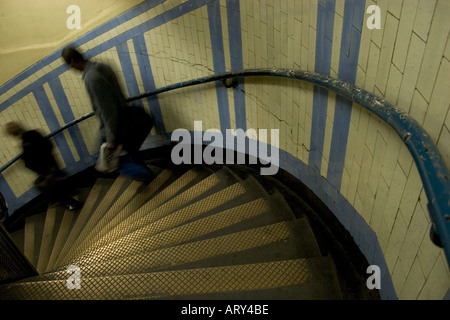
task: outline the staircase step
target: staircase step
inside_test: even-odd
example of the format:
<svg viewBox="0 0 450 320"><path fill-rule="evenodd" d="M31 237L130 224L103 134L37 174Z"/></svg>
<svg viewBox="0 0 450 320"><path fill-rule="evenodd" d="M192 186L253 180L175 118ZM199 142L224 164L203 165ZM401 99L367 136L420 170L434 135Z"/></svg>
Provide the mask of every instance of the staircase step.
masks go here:
<svg viewBox="0 0 450 320"><path fill-rule="evenodd" d="M58 232L60 225L62 221L63 217L64 208L56 206L48 208L45 218L45 224L44 222L43 232L39 254L37 262L37 268L38 273L42 273L46 270L50 257Z"/></svg>
<svg viewBox="0 0 450 320"><path fill-rule="evenodd" d="M113 242L111 242L105 247L100 248L102 251L111 249L118 246L120 247L126 244L135 242L155 234L165 231L206 215L222 211L248 201L255 199L257 195L254 194L254 185L247 181L242 183L238 182L226 188L200 200L190 205L170 214L163 210L158 210L164 206L160 207L133 223L134 229L138 228L137 230Z"/></svg>
<svg viewBox="0 0 450 320"><path fill-rule="evenodd" d="M293 235L293 239L297 248L301 252L302 256L312 257L317 256L322 256L321 251L315 235L312 229L307 217L302 217L294 220L293 225L294 230Z"/></svg>
<svg viewBox="0 0 450 320"><path fill-rule="evenodd" d="M13 241L16 246L20 251L23 255L24 251L24 245L25 229L23 228L24 229L20 229L11 233L10 234L11 237Z"/></svg>
<svg viewBox="0 0 450 320"><path fill-rule="evenodd" d="M61 221L58 228L57 232L47 265L45 272L47 272L52 269L56 260L65 244L68 237L72 228L75 223L80 212L79 210L74 211L70 211L66 210L62 215ZM90 193L90 188L82 188L74 198L80 201L84 204L86 201Z"/></svg>
<svg viewBox="0 0 450 320"><path fill-rule="evenodd" d="M90 247L90 249L96 249L113 242L145 226L149 223L158 219L158 217L162 217L191 204L195 201L222 189L234 181L227 171L221 170L212 174L183 192L174 195L179 186L175 183L162 191L132 214L126 219L107 233L99 240Z"/></svg>
<svg viewBox="0 0 450 320"><path fill-rule="evenodd" d="M84 225L79 234L77 239L74 244L75 245L84 239L94 227L109 210L114 211L116 206L120 208L124 206L135 193L138 187L142 183L132 180L132 179L122 175L118 176L114 182L108 190L107 194L102 198L100 202Z"/></svg>
<svg viewBox="0 0 450 320"><path fill-rule="evenodd" d="M94 231L94 238L90 238L92 242L96 238L107 233L130 215L135 211L139 209L145 202L149 201L159 192L162 187L165 187L165 184L173 179L173 172L169 170L164 170L146 187L137 194L120 212L110 219L104 219L103 223Z"/></svg>
<svg viewBox="0 0 450 320"><path fill-rule="evenodd" d="M138 254L169 246L187 242L199 237L229 226L265 213L270 210L269 206L265 200L261 198L206 217L202 219L193 221L168 230L163 232L157 233L135 242L122 243L118 241L107 246L92 252L72 262L78 265L88 264L94 262L104 261ZM158 227L156 223L155 227Z"/></svg>
<svg viewBox="0 0 450 320"><path fill-rule="evenodd" d="M320 257L320 252L308 249L305 245L298 242L298 232L308 232L308 223L305 218L301 218L302 224L297 221L284 221L238 232L214 238L187 243L187 246L198 243L209 242L224 238L237 237L233 241L238 241L238 235L245 234L255 234L255 238L251 241L259 244L242 250L210 257L205 257L204 259L171 267L167 270L191 269L195 268L219 266L223 266L265 262L301 258L307 258ZM273 229L285 237L284 238L266 243L267 239L258 239L257 234L260 230L267 233L260 236L269 239ZM215 248L219 253L222 248Z"/></svg>
<svg viewBox="0 0 450 320"><path fill-rule="evenodd" d="M271 291L270 299L341 299L336 280L330 281L330 276L335 276L332 266L333 261L326 257L307 259L296 259L262 263L171 271L156 272L93 278L83 278L80 290L68 290L66 280L60 280L40 282L14 283L0 287L1 299L82 299L86 300L117 299L183 299L202 298L207 297L211 299L225 297L234 297L254 299L267 296L267 291Z"/></svg>
<svg viewBox="0 0 450 320"><path fill-rule="evenodd" d="M52 249L52 251L48 260L48 263L46 268L46 272L53 269L57 259L63 247L68 236L76 218L76 212L72 211L66 211L63 215L59 230L55 240L55 243Z"/></svg>
<svg viewBox="0 0 450 320"><path fill-rule="evenodd" d="M113 183L115 181L111 179L97 179L96 183L95 183L90 192L88 197L85 202L83 207L79 213L73 225L61 251L54 264L55 266L62 265L67 253L71 250L75 242L85 225L89 220L92 212L98 205L102 200Z"/></svg>
<svg viewBox="0 0 450 320"><path fill-rule="evenodd" d="M248 229L283 221L293 220L292 212L280 193L275 193L271 195L262 193L261 197L265 202L268 209L264 214L259 215L243 220L238 223L230 225L227 227L219 229L211 233L203 235L197 238L193 239L195 241L204 239L207 237L215 237ZM257 182L250 178L250 185L255 183L258 184Z"/></svg>
<svg viewBox="0 0 450 320"><path fill-rule="evenodd" d="M216 265L208 263L210 259L215 259L218 261L217 257L225 257L226 263L218 265L230 265L229 260L231 254L236 256L231 260L239 260L240 264L248 262L244 255L239 255L240 252L247 252L250 250L263 247L266 252L260 250L259 255L260 261L269 261L275 256L267 255L267 247L273 244L283 244L286 248L286 243L291 235L292 229L288 222L282 222L274 224L210 239L173 246L123 258L111 260L104 262L82 265L83 278L115 275L119 275L148 272L173 269L208 267ZM62 280L67 278L67 274L64 269L38 278L39 281L48 280ZM293 249L294 254L289 255L290 258L297 257ZM276 257L282 257L279 253ZM277 245L277 250L281 247Z"/></svg>
<svg viewBox="0 0 450 320"><path fill-rule="evenodd" d="M135 195L137 190L143 184L139 181L133 181L129 178L123 177L119 177L110 189L105 197L95 211L94 211L89 220L85 225L74 244L72 250L67 255L67 259L69 260L78 255L87 245L89 243L90 237L95 236L96 231L99 230L119 212L124 208Z"/></svg>
<svg viewBox="0 0 450 320"><path fill-rule="evenodd" d="M261 267L244 271L262 272L269 278L265 281L262 276L252 277L247 273L242 274L247 276L244 281L248 281L248 287L251 287L253 281L265 284L260 286L252 285L257 288L247 290L239 289L229 290L227 285L223 282L223 287L216 289L216 292L175 295L167 295L161 294L154 299L161 299L168 300L172 299L183 300L341 300L343 299L333 259L330 256L313 258L285 260L278 262L250 265ZM151 299L153 295L134 296L133 299ZM264 268L273 268L273 272L271 275L269 270L261 270ZM297 271L291 269L293 263L297 266ZM294 278L289 286L289 276ZM284 267L283 263L289 265ZM280 272L286 272L284 275ZM277 279L281 277L284 279Z"/></svg>
<svg viewBox="0 0 450 320"><path fill-rule="evenodd" d="M88 192L83 208L75 213L52 207L45 213L27 218L24 230L15 234L17 244L23 242L24 255L41 274L0 286L0 299L245 299L343 299L332 255L323 256L307 217L299 208L290 205L278 186L239 168L198 166L186 167L168 169L152 168L157 177L143 189L141 183L121 175L114 175L115 178L100 178ZM82 290L71 290L66 286L70 274L65 270L72 265L80 267Z"/></svg>
<svg viewBox="0 0 450 320"><path fill-rule="evenodd" d="M201 236L211 234L215 231L254 217L266 214L270 209L266 200L261 198L233 208L207 217L152 236L136 243L133 243L127 246L119 246L110 250L103 248L97 251L92 252L70 263L76 265L84 270L86 266L111 260L121 259L125 257L135 256L151 252L152 251L188 243ZM40 281L49 280L55 280L57 275L66 273L67 266L60 267L57 271L39 276ZM26 282L35 281L34 277L22 280L22 282Z"/></svg>
<svg viewBox="0 0 450 320"><path fill-rule="evenodd" d="M38 214L26 218L25 223L24 246L24 254L33 266L36 267L40 249L43 230L45 222L46 212Z"/></svg>
<svg viewBox="0 0 450 320"><path fill-rule="evenodd" d="M78 256L89 249L91 250L94 248L101 246L101 242L98 246L94 245L99 242L103 237L110 235L112 230L125 221L140 208L147 202L151 203L153 208L174 196L188 186L195 182L198 182L208 174L209 172L194 170L190 170L167 186L156 195L153 194L172 176L171 171L163 171L146 189L146 190L137 195L127 206L118 212L115 216L108 219L102 219L103 223L98 225L88 238L80 245L80 249L76 256ZM152 210L148 205L145 209Z"/></svg>

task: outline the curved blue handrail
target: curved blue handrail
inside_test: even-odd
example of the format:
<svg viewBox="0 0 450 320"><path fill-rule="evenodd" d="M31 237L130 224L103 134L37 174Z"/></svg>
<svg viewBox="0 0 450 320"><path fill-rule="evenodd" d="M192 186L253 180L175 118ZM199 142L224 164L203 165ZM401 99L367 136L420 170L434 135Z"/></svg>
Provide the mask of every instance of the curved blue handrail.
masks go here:
<svg viewBox="0 0 450 320"><path fill-rule="evenodd" d="M447 262L450 266L450 174L437 147L422 127L406 113L396 108L388 102L367 91L338 79L312 72L286 69L252 69L235 72L228 72L169 85L128 99L130 102L176 89L217 81L224 81L228 79L250 77L264 76L281 77L306 81L318 86L331 90L351 101L355 102L378 117L394 129L406 145L412 156L418 169L429 202L428 209L432 225L431 233L434 242L443 248L447 258ZM92 116L94 113L90 113L69 123L54 132L50 133L47 137L52 137L72 126ZM0 169L0 173L20 158L19 154ZM437 240L433 236L438 235ZM228 88L230 85L224 83Z"/></svg>

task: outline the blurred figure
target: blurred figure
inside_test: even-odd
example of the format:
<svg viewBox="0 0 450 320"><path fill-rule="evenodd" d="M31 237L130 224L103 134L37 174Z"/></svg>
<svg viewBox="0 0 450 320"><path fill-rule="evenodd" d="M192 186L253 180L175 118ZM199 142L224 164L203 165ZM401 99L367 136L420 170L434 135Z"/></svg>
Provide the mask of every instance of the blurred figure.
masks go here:
<svg viewBox="0 0 450 320"><path fill-rule="evenodd" d="M128 106L126 99L122 91L116 76L111 68L103 63L86 60L79 51L71 47L67 47L62 52L62 56L65 62L73 68L81 72L94 112L100 121L100 137L103 143L100 152L100 157L96 169L103 172L111 172L116 171L148 184L154 177L153 173L145 164L139 155L140 148L153 127L153 118L140 107ZM128 160L117 161L122 150L126 151L128 155Z"/></svg>
<svg viewBox="0 0 450 320"><path fill-rule="evenodd" d="M33 184L45 195L52 204L61 204L68 210L77 210L82 207L82 203L69 196L69 192L65 182L66 177L59 167L53 155L53 145L48 139L35 130L26 130L17 122L9 122L6 126L6 130L8 134L22 141L22 146L23 152L21 158L24 162L26 167L36 173L38 177Z"/></svg>

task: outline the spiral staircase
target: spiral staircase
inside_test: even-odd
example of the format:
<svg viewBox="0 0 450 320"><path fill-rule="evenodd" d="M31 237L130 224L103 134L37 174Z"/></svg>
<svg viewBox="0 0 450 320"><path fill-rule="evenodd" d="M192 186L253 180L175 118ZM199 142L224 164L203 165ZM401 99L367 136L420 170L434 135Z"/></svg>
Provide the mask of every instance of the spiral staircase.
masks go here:
<svg viewBox="0 0 450 320"><path fill-rule="evenodd" d="M44 212L29 214L23 218L23 227L9 233L15 244L36 271L36 275L3 283L0 287L0 300L69 300L182 299L268 299L272 300L311 299L379 299L378 293L367 289L365 283L365 270L368 265L361 256L351 239L321 204L314 201L313 196L300 184L283 172L273 177L261 176L257 169L242 165L205 165L175 166L165 159L150 159L146 162L155 174L155 179L147 186L120 174L99 175L92 179L92 170L89 174L92 184L78 189L78 197L85 203L80 211L67 211L57 206L49 206Z"/></svg>

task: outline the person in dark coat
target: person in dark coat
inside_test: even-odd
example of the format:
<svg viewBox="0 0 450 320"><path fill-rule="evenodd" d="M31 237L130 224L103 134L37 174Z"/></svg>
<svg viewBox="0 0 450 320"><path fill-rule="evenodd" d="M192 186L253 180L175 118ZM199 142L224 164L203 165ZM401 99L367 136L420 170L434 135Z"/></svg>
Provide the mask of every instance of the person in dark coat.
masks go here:
<svg viewBox="0 0 450 320"><path fill-rule="evenodd" d="M58 203L64 205L67 210L76 210L82 208L82 203L72 198L65 182L66 178L64 173L61 171L53 154L53 145L50 140L36 130L26 130L17 122L9 122L6 126L6 130L8 134L22 140L22 147L23 151L21 157L26 167L37 174L38 176L33 184L53 203Z"/></svg>

